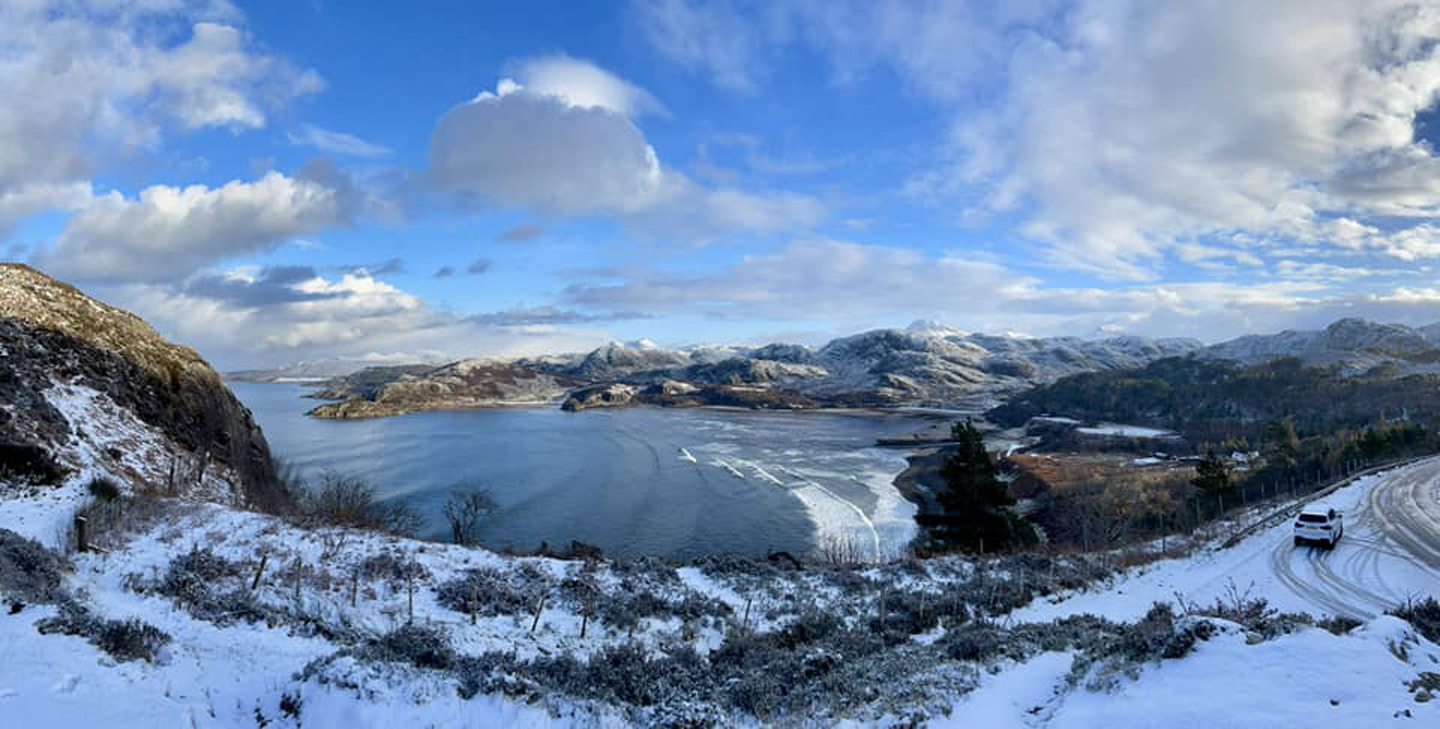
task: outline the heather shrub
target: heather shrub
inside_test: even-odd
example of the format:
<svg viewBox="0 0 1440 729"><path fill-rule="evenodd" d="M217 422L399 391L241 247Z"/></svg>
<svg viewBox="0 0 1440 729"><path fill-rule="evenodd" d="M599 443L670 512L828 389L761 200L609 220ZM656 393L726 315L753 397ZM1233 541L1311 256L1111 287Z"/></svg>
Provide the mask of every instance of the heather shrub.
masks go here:
<svg viewBox="0 0 1440 729"><path fill-rule="evenodd" d="M1386 613L1410 622L1422 636L1433 642L1440 642L1440 603L1433 596L1423 600L1417 601L1412 600Z"/></svg>
<svg viewBox="0 0 1440 729"><path fill-rule="evenodd" d="M38 543L9 530L0 529L0 593L6 598L17 603L54 603L64 595L64 573L70 569L69 561Z"/></svg>

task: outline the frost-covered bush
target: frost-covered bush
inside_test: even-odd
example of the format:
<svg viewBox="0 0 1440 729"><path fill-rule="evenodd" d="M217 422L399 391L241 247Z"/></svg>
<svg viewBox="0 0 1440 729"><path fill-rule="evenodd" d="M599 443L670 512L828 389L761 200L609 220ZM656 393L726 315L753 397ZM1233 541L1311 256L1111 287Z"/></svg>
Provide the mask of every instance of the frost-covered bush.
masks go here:
<svg viewBox="0 0 1440 729"><path fill-rule="evenodd" d="M0 529L0 593L7 599L17 603L52 603L64 597L64 573L70 569L69 561L38 543L9 530Z"/></svg>
<svg viewBox="0 0 1440 729"><path fill-rule="evenodd" d="M1362 621L1346 616L1326 616L1315 621L1315 625L1335 635L1345 635L1364 624Z"/></svg>
<svg viewBox="0 0 1440 729"><path fill-rule="evenodd" d="M976 663L986 663L1007 657L1016 657L1012 653L1022 647L1014 643L1009 632L988 621L974 621L949 630L940 644L948 657L954 660Z"/></svg>
<svg viewBox="0 0 1440 729"><path fill-rule="evenodd" d="M637 626L641 620L674 618L684 621L701 619L707 617L722 618L732 613L729 606L721 601L707 597L687 588L681 588L668 595L655 592L655 587L635 587L628 589L623 585L618 589L603 593L594 605L593 613L598 620L617 629L626 630Z"/></svg>
<svg viewBox="0 0 1440 729"><path fill-rule="evenodd" d="M1111 624L1097 636L1098 640L1088 641L1074 661L1070 676L1072 682L1086 681L1086 686L1094 691L1109 688L1123 675L1135 676L1142 665L1166 659L1177 659L1187 656L1197 642L1210 639L1216 630L1213 623L1193 615L1178 619L1170 603L1155 603L1143 618L1132 624Z"/></svg>
<svg viewBox="0 0 1440 729"><path fill-rule="evenodd" d="M38 622L37 627L42 634L57 633L82 637L115 659L123 662L137 660L153 662L162 648L171 641L171 637L161 630L138 619L110 620L96 616L85 606L68 599L61 603L59 614Z"/></svg>
<svg viewBox="0 0 1440 729"><path fill-rule="evenodd" d="M198 604L207 600L221 581L239 576L241 572L238 564L216 554L207 548L196 548L172 560L157 588L159 593L186 604Z"/></svg>
<svg viewBox="0 0 1440 729"><path fill-rule="evenodd" d="M500 615L521 615L534 612L542 596L549 596L553 587L548 577L527 578L522 572L482 567L469 570L435 588L436 599L442 606L458 612L488 617Z"/></svg>
<svg viewBox="0 0 1440 729"><path fill-rule="evenodd" d="M409 664L419 668L443 670L454 668L458 661L458 656L445 633L437 628L415 625L406 625L387 633L363 647L357 653L362 657L374 660Z"/></svg>
<svg viewBox="0 0 1440 729"><path fill-rule="evenodd" d="M260 602L244 583L243 577L249 572L241 564L227 559L206 548L192 548L192 550L172 560L164 575L158 582L151 584L142 582L132 586L142 592L154 592L172 599L196 618L224 626L240 622L252 623L263 622L273 624L288 622L283 612Z"/></svg>
<svg viewBox="0 0 1440 729"><path fill-rule="evenodd" d="M431 574L428 569L410 555L390 550L386 550L367 557L361 561L358 567L360 579L367 582L384 581L390 589L396 590L410 581L419 581L429 578Z"/></svg>
<svg viewBox="0 0 1440 729"><path fill-rule="evenodd" d="M878 613L871 621L872 629L896 636L893 640L906 640L911 636L929 631L938 626L942 613L953 609L954 601L949 601L925 591L910 589L883 593L880 597Z"/></svg>
<svg viewBox="0 0 1440 729"><path fill-rule="evenodd" d="M1407 621L1426 638L1433 642L1440 642L1440 602L1433 597L1418 601L1410 601L1387 613Z"/></svg>
<svg viewBox="0 0 1440 729"><path fill-rule="evenodd" d="M158 654L159 650L171 641L171 637L163 631L136 618L125 620L105 620L100 622L95 633L91 638L92 642L103 651L122 662L136 660L153 661Z"/></svg>
<svg viewBox="0 0 1440 729"><path fill-rule="evenodd" d="M1281 613L1271 607L1264 598L1252 597L1249 590L1240 590L1232 583L1228 585L1224 596L1218 598L1209 606L1190 603L1181 603L1185 613L1194 616L1218 618L1239 624L1249 631L1258 634L1267 639L1293 632L1300 628L1314 625L1314 619L1308 615L1293 613Z"/></svg>

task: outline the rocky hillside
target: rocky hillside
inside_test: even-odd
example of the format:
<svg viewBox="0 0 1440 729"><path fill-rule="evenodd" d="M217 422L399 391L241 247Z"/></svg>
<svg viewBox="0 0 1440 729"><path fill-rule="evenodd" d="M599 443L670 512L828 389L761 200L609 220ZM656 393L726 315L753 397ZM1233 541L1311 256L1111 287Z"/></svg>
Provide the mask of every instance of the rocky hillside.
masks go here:
<svg viewBox="0 0 1440 729"><path fill-rule="evenodd" d="M1378 323L1355 318L1337 320L1323 330L1303 331L1288 330L1272 335L1248 335L1205 348L1199 353L1206 358L1231 360L1246 364L1257 364L1281 357L1294 357L1311 366L1337 366L1343 374L1407 375L1440 372L1440 324L1417 328L1396 324Z"/></svg>
<svg viewBox="0 0 1440 729"><path fill-rule="evenodd" d="M316 397L341 401L317 407L310 413L317 417L340 419L383 417L421 411L551 403L558 400L583 382L566 376L548 373L507 361L484 359L471 359L436 367L420 366L403 366L368 369L330 382Z"/></svg>
<svg viewBox="0 0 1440 729"><path fill-rule="evenodd" d="M967 334L921 322L907 329L876 330L832 341L819 349L783 343L754 347L705 347L671 350L647 342L616 343L582 354L490 363L461 378L452 371L464 362L420 372L412 368L374 368L332 381L316 396L347 401L315 410L321 417L366 417L418 410L482 406L545 399L536 395L554 395L551 387L571 389L563 404L569 410L637 405L686 406L715 405L758 408L868 407L902 405L926 405L982 409L1009 394L1074 373L1142 366L1156 359L1193 352L1202 346L1193 340L1121 337L1099 340Z"/></svg>
<svg viewBox="0 0 1440 729"><path fill-rule="evenodd" d="M0 399L0 469L34 483L53 483L90 473L110 474L129 482L222 501L265 507L288 498L276 478L267 443L248 411L223 384L219 375L193 350L166 341L138 317L106 305L27 266L0 264Z"/></svg>

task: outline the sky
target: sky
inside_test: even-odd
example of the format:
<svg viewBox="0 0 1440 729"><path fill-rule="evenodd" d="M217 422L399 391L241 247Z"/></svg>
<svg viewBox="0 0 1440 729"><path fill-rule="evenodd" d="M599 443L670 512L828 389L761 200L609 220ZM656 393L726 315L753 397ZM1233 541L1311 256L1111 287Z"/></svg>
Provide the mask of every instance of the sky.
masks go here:
<svg viewBox="0 0 1440 729"><path fill-rule="evenodd" d="M783 341L817 344L835 336L929 319L961 330L1089 337L1128 334L1220 340L1246 333L1318 327L1344 315L1421 325L1440 320L1440 158L1440 3L1381 0L885 2L810 0L783 2L227 2L223 0L3 0L0 20L0 259L26 262L144 318L226 370L329 358L387 361L563 352L643 338L668 346Z"/></svg>

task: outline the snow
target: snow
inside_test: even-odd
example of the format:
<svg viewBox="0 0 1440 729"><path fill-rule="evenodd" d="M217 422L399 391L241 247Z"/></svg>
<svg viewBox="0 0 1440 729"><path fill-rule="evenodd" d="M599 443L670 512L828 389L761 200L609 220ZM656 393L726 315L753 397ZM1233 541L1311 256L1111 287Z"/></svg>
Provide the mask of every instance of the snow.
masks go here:
<svg viewBox="0 0 1440 729"><path fill-rule="evenodd" d="M527 566L564 579L583 565L541 558L510 558L479 550L337 529L304 530L276 518L212 504L174 503L170 519L103 554L76 555L69 588L107 619L140 618L174 637L157 662L116 663L82 638L38 634L34 624L55 609L34 605L0 618L0 713L18 725L173 726L244 726L256 723L257 711L276 727L296 724L281 717L282 696L301 696L303 725L324 727L624 725L619 711L552 697L535 706L498 695L459 699L452 679L411 668L339 658L324 670L334 683L296 677L306 665L344 646L325 639L294 634L286 627L242 624L223 627L195 618L168 598L127 588L136 579L156 579L174 559L200 544L228 559L253 565L265 554L269 565L255 594L259 601L374 634L393 630L409 618L406 588L375 580L351 606L346 579L362 559L387 552L422 565L430 574L414 592L414 620L444 630L462 654L502 651L523 658L566 653L583 658L601 647L630 640L623 632L592 621L587 641L578 639L581 617L564 605L546 606L533 633L529 614L470 619L439 604L432 587L479 566L509 571ZM1440 459L1361 478L1316 503L1345 512L1348 533L1333 552L1292 546L1288 517L1262 527L1227 550L1218 537L1190 556L1127 570L1104 584L1032 603L1003 618L1006 623L1041 622L1085 612L1130 622L1158 601L1208 604L1240 594L1264 598L1279 610L1354 616L1365 624L1345 636L1311 628L1257 643L1232 623L1182 658L1145 664L1107 690L1095 691L1071 681L1071 653L1042 653L1022 662L974 668L978 689L948 699L951 714L934 718L933 725L996 727L1378 725L1408 709L1419 726L1440 723L1440 702L1417 703L1405 685L1423 671L1440 672L1440 647L1423 639L1407 624L1382 612L1405 599L1434 593L1440 582L1440 557L1412 544L1425 520L1431 520ZM81 431L74 457L82 475L125 469L129 475L152 478L171 443L97 394L59 385L47 395ZM813 501L818 522L864 526L866 543L911 520L901 501L878 504L869 515L819 484L817 474L734 462L760 480L796 479L796 497ZM0 526L54 543L85 495L79 475L60 489L5 500ZM743 612L753 598L750 626L756 630L774 629L764 590L744 594L696 568L676 571L682 586ZM651 650L682 632L675 619L643 621L633 638ZM685 640L703 654L720 646L724 634L703 625ZM298 562L313 570L297 592L284 571ZM817 588L808 597L823 609L834 596ZM939 629L913 638L920 645L943 638ZM119 460L105 452L123 441L130 450ZM601 568L596 577L613 588L616 574Z"/></svg>
<svg viewBox="0 0 1440 729"><path fill-rule="evenodd" d="M1250 646L1242 632L1223 633L1199 644L1192 655L1145 669L1139 680L1122 684L1116 693L1077 691L1064 698L1049 723L1051 727L1123 726L1128 727L1220 726L1231 727L1316 726L1356 727L1389 724L1405 709L1421 719L1415 726L1433 725L1440 715L1431 704L1416 703L1404 684L1415 679L1420 671L1440 671L1435 645L1416 636L1406 623L1395 618L1381 617L1345 636L1335 636L1317 627ZM1409 645L1409 660L1397 656L1392 646Z"/></svg>
<svg viewBox="0 0 1440 729"><path fill-rule="evenodd" d="M1131 425L1115 424L1102 424L1097 426L1076 428L1077 432L1089 435L1140 438L1162 438L1175 437L1175 433L1170 431Z"/></svg>
<svg viewBox="0 0 1440 729"><path fill-rule="evenodd" d="M69 447L57 449L57 457L74 472L59 488L34 489L5 493L5 506L0 511L0 526L52 547L59 546L67 533L72 513L88 498L84 485L96 477L111 477L121 484L144 483L158 486L166 483L173 454L186 451L115 403L108 395L89 388L67 383L56 383L44 393L47 401L59 411L71 427ZM233 500L235 476L228 468L211 463L201 484L187 490L187 496L229 503Z"/></svg>
<svg viewBox="0 0 1440 729"><path fill-rule="evenodd" d="M1363 477L1313 505L1343 511L1346 521L1346 534L1333 551L1292 545L1292 521L1287 518L1256 533L1228 550L1212 544L1186 559L1165 560L1128 571L1112 582L1053 602L1040 601L1016 612L1016 620L1047 620L1072 614L1091 613L1118 620L1133 620L1143 615L1155 601L1174 601L1178 595L1194 603L1209 604L1236 591L1267 599L1277 610L1342 615L1368 620L1410 598L1435 594L1440 583L1440 570L1389 544L1372 501L1378 486L1427 473L1438 466L1433 460L1395 471Z"/></svg>
<svg viewBox="0 0 1440 729"><path fill-rule="evenodd" d="M1038 721L1047 717L1047 706L1066 694L1065 678L1071 666L1073 655L1067 652L1050 652L1041 654L1008 670L986 677L979 688L961 699L952 707L950 716L934 723L934 727L953 727L957 729L982 726L992 729L1020 729L1035 726Z"/></svg>

